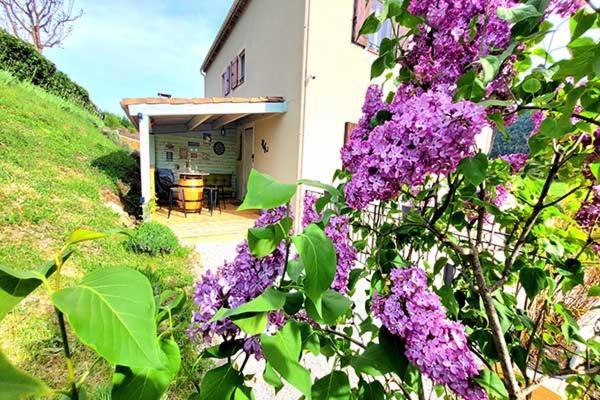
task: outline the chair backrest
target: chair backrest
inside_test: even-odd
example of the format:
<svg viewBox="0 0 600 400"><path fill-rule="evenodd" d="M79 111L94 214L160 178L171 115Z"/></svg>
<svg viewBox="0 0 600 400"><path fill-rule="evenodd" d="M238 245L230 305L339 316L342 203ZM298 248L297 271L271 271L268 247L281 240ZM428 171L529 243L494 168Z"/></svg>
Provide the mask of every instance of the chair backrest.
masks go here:
<svg viewBox="0 0 600 400"><path fill-rule="evenodd" d="M163 168L159 168L155 170L155 189L159 198L167 198L170 187L174 185L175 182L173 170Z"/></svg>
<svg viewBox="0 0 600 400"><path fill-rule="evenodd" d="M204 178L204 182L205 186L215 186L232 187L232 174L214 174L212 173Z"/></svg>

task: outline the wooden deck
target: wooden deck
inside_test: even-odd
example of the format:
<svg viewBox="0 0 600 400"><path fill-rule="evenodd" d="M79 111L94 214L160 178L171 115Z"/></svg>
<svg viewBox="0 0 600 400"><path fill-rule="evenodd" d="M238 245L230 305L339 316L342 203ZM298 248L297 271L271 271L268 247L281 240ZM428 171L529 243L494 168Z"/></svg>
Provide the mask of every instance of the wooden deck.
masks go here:
<svg viewBox="0 0 600 400"><path fill-rule="evenodd" d="M216 209L211 217L209 210L203 210L202 214L195 213L191 214L189 212L186 219L183 213L175 210L171 213L171 217L167 218L168 212L167 208L158 209L154 216L154 220L171 228L176 235L183 244L189 246L195 246L202 243L213 242L241 241L245 239L247 235L247 229L253 226L254 222L258 216L258 212L254 211L237 211L237 206L231 204L227 204L227 208L220 213Z"/></svg>

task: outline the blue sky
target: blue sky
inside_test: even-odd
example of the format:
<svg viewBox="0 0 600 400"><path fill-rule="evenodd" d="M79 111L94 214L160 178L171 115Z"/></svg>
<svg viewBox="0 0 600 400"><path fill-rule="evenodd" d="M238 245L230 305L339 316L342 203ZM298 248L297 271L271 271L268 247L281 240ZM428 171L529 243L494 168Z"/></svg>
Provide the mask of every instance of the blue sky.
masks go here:
<svg viewBox="0 0 600 400"><path fill-rule="evenodd" d="M61 48L47 49L44 54L73 79L89 91L93 101L102 109L121 114L120 98L156 96L157 92L169 93L178 97L201 97L203 93L203 79L199 71L200 65L233 0L76 0L75 6L84 10L84 16L76 22L72 33Z"/></svg>

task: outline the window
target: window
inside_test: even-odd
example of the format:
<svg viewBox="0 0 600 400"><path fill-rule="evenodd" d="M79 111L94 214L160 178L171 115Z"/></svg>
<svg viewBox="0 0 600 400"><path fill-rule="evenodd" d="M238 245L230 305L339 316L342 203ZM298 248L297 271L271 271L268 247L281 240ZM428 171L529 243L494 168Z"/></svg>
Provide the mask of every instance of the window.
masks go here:
<svg viewBox="0 0 600 400"><path fill-rule="evenodd" d="M237 58L238 70L238 85L244 82L245 81L246 71L245 50L242 50L242 51Z"/></svg>
<svg viewBox="0 0 600 400"><path fill-rule="evenodd" d="M230 80L231 90L235 89L238 85L238 58L237 58L230 62Z"/></svg>
<svg viewBox="0 0 600 400"><path fill-rule="evenodd" d="M382 12L383 8L383 0L355 0L354 5L353 31L352 38L353 42L373 52L377 53L381 42L383 38L387 37L389 38L393 36L393 31L391 22L387 20L379 31L373 34L367 35L360 35L358 34L365 20L370 14L374 12L378 14Z"/></svg>

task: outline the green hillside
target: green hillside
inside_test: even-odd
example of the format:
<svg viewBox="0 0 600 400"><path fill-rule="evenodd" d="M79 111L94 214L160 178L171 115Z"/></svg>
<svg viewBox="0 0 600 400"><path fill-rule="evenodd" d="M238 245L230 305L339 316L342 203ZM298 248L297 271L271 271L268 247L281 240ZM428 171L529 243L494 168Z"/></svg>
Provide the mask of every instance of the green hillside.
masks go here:
<svg viewBox="0 0 600 400"><path fill-rule="evenodd" d="M101 120L84 110L28 84L19 83L8 74L0 71L0 263L14 268L32 268L53 257L71 231L80 227L102 230L121 228L128 219L110 208L107 203L131 205L137 200L135 190L126 194L130 183L135 181L137 167L135 161L126 150L114 143L100 132ZM44 291L38 290L33 298L22 302L17 309L0 323L0 348L16 365L59 388L66 380L60 349L60 334L51 314L51 307ZM193 282L190 272L190 251L184 248L173 255L156 257L134 254L123 247L123 237L115 237L84 245L79 248L66 266L66 276L76 278L91 270L112 266L125 266L138 269L149 277L157 292L168 288L188 286ZM75 344L75 364L79 372L85 371L94 360L89 351ZM109 367L104 365L89 381L97 384L94 390L105 385Z"/></svg>

